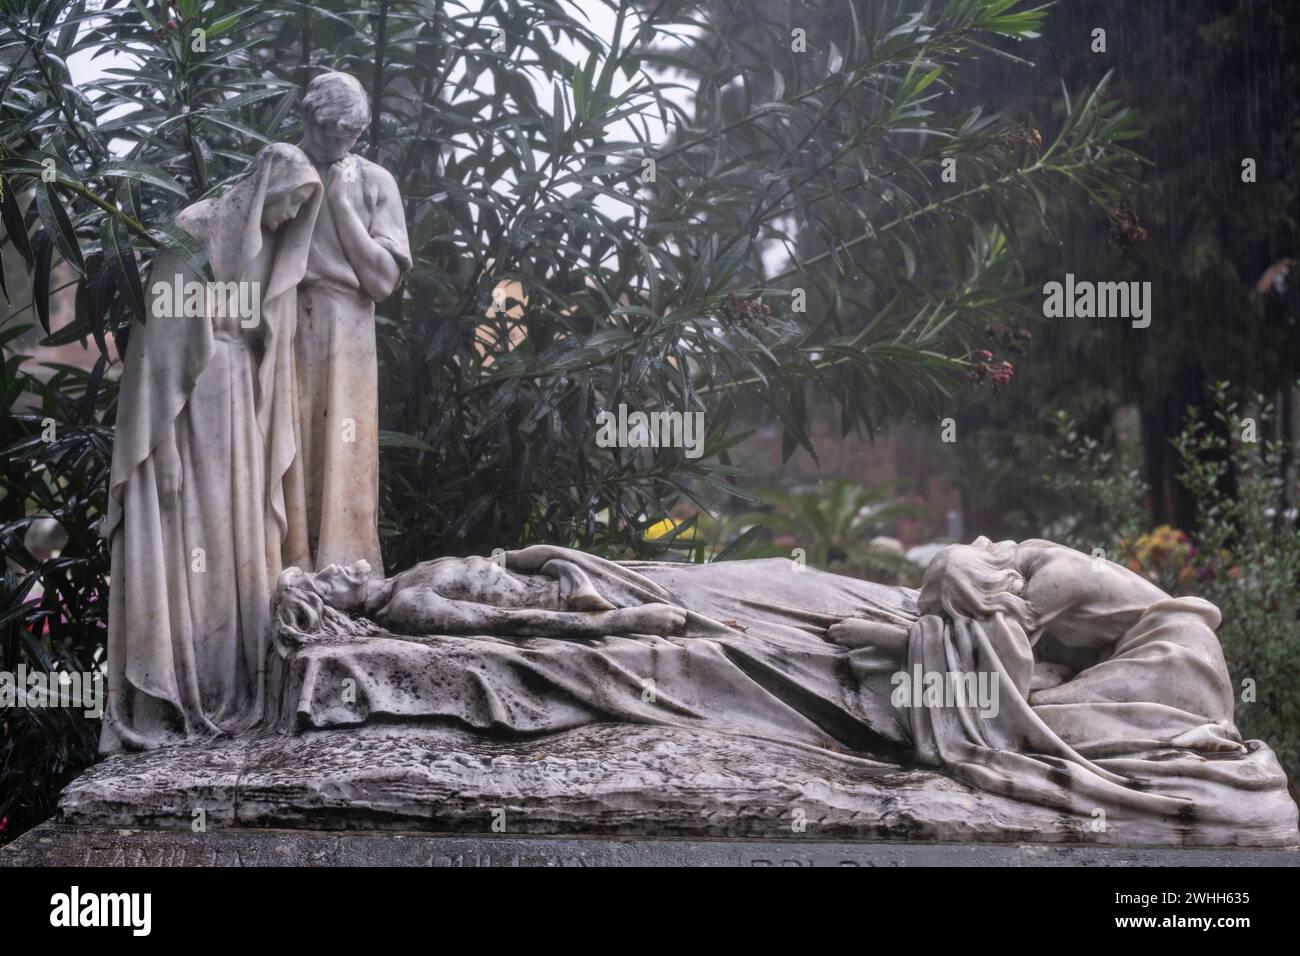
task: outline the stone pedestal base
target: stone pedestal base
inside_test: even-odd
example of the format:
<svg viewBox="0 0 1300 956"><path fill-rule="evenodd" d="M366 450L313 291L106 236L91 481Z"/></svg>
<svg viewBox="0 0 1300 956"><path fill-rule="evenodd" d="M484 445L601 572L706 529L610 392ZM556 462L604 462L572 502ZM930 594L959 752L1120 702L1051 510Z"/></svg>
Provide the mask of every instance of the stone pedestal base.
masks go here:
<svg viewBox="0 0 1300 956"><path fill-rule="evenodd" d="M936 772L881 763L832 751L701 731L651 726L596 725L542 738L498 740L448 728L395 726L249 738L109 757L64 789L55 821L68 833L112 834L119 829L146 834L142 843L93 845L83 849L97 859L129 851L230 856L251 839L259 857L285 852L300 863L320 854L339 863L356 847L376 847L377 860L425 845L414 838L351 838L344 833L463 834L469 839L454 852L427 844L413 858L469 858L487 834L520 838L580 835L591 853L611 854L631 840L661 849L687 845L663 840L758 840L761 846L825 847L828 860L844 846L980 843L1108 847L1196 845L1197 841L1174 822L1066 813L977 790ZM1279 845L1271 833L1245 829L1217 834L1216 844L1243 847ZM1004 846L950 852L985 852L1006 860L1020 859ZM674 850L654 849L648 859L672 859ZM749 843L728 844L747 860ZM265 831L282 833L268 844Z"/></svg>
<svg viewBox="0 0 1300 956"><path fill-rule="evenodd" d="M1137 848L1055 845L828 842L820 840L719 840L441 835L424 833L295 831L230 828L201 833L179 830L73 826L47 822L0 851L0 866L154 867L399 866L439 867L630 866L843 866L876 867L943 866L1078 866L1115 867L1150 866L1300 866L1300 851L1292 849L1198 848Z"/></svg>

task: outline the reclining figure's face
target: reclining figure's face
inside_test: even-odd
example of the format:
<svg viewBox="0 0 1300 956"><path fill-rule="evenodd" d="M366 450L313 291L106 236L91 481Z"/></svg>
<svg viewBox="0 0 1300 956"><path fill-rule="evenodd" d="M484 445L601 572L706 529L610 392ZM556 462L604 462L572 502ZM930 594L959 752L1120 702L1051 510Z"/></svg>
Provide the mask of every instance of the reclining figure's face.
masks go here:
<svg viewBox="0 0 1300 956"><path fill-rule="evenodd" d="M923 614L943 614L982 618L997 613L1010 613L1028 626L1031 611L1021 598L1025 588L1025 580L1016 568L1017 546L1014 542L994 543L982 537L970 545L952 545L939 552L927 567L918 599L918 607Z"/></svg>
<svg viewBox="0 0 1300 956"><path fill-rule="evenodd" d="M280 574L280 585L306 588L316 593L326 605L347 613L356 613L364 610L372 592L369 563L362 560L344 568L332 563L313 575L298 568L288 568Z"/></svg>

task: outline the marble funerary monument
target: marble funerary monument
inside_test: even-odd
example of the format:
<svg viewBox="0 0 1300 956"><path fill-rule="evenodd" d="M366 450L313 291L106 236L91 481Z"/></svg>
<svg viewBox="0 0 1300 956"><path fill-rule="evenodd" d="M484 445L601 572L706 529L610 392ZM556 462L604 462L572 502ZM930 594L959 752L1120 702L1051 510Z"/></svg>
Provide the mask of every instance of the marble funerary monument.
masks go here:
<svg viewBox="0 0 1300 956"><path fill-rule="evenodd" d="M395 831L1014 843L1288 848L1300 842L1285 775L1266 743L1242 739L1234 723L1234 693L1215 632L1220 612L1197 597L1172 598L1130 570L1042 540L949 546L932 561L919 590L875 584L774 559L697 565L613 561L545 544L506 553L504 561L441 557L383 579L376 526L378 469L374 304L393 292L411 261L397 187L389 172L349 152L370 117L359 83L331 72L309 84L302 144L267 146L229 192L183 209L177 224L205 246L217 282L261 283L260 321L251 325L217 307L201 318L155 318L129 339L111 479L109 693L99 763L65 791L56 828L146 827L192 836L197 816L213 830ZM199 279L178 259L162 255L154 276Z"/></svg>

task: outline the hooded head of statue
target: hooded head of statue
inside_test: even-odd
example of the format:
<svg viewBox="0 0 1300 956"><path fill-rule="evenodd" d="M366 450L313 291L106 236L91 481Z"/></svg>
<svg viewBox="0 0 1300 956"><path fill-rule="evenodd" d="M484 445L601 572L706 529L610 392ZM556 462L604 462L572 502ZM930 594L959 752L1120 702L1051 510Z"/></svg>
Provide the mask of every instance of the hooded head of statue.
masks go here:
<svg viewBox="0 0 1300 956"><path fill-rule="evenodd" d="M246 281L256 277L269 279L262 291L262 307L264 314L272 299L297 286L305 274L310 242L323 192L319 176L308 157L296 146L275 142L259 152L245 176L220 198L201 201L181 211L176 223L204 245L217 282ZM254 276L254 265L268 240L275 242L268 276Z"/></svg>

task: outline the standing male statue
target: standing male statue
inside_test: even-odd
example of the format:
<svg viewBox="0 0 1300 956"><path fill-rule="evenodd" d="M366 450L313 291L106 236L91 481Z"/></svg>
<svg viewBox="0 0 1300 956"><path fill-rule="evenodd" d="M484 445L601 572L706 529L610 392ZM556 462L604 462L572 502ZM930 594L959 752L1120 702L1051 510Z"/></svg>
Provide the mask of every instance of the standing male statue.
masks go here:
<svg viewBox="0 0 1300 956"><path fill-rule="evenodd" d="M403 209L396 182L388 170L349 152L370 121L370 108L362 85L351 75L328 71L309 82L303 102L304 131L300 146L316 167L326 192L311 244L305 277L298 290L295 350L300 453L286 482L287 533L283 556L285 566L316 568L364 560L382 574L378 534L378 386L375 305L389 296L412 264Z"/></svg>

